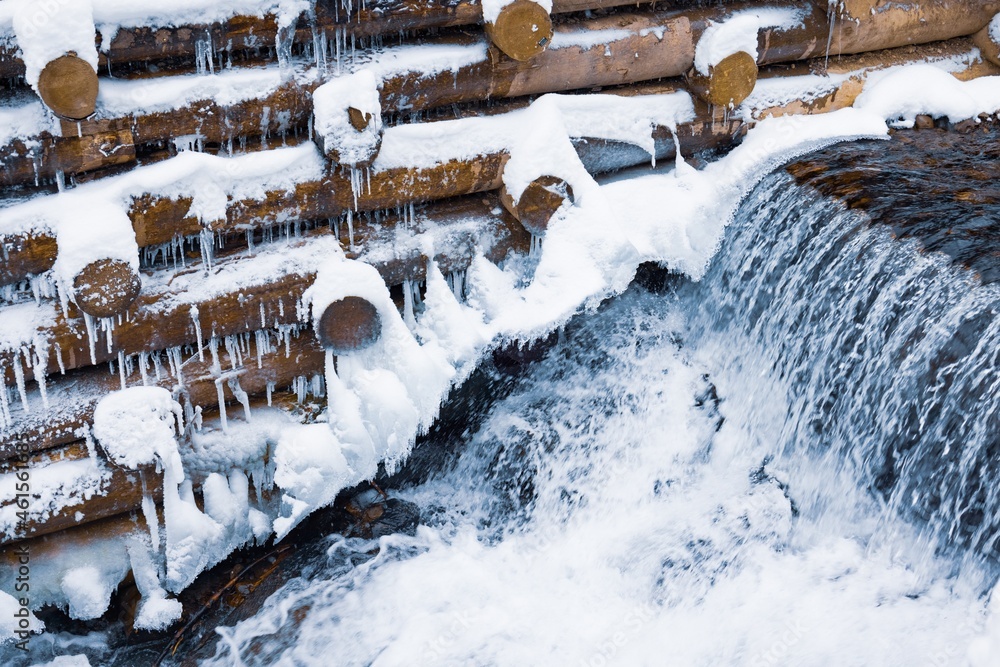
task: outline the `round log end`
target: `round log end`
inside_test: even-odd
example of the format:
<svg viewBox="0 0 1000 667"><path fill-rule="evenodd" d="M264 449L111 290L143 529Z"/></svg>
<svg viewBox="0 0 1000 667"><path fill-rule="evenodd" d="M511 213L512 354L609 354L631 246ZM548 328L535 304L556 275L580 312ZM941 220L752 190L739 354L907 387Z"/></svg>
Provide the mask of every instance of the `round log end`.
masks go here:
<svg viewBox="0 0 1000 667"><path fill-rule="evenodd" d="M552 18L544 8L532 0L513 0L515 1L503 7L494 22L486 22L486 31L491 41L509 57L519 61L528 60L544 51L553 38Z"/></svg>
<svg viewBox="0 0 1000 667"><path fill-rule="evenodd" d="M988 25L973 36L973 41L975 45L981 52L984 57L994 65L1000 66L1000 43L991 36L991 25Z"/></svg>
<svg viewBox="0 0 1000 667"><path fill-rule="evenodd" d="M562 179L552 176L541 176L530 183L516 202L504 186L501 191L500 196L503 205L528 231L537 236L544 235L550 220L557 210L566 202L573 203L573 194L572 187Z"/></svg>
<svg viewBox="0 0 1000 667"><path fill-rule="evenodd" d="M754 58L746 52L738 52L725 58L711 68L707 76L692 69L687 78L693 92L706 101L713 105L726 107L739 105L748 97L753 90L757 80L758 68Z"/></svg>
<svg viewBox="0 0 1000 667"><path fill-rule="evenodd" d="M348 296L330 304L321 315L317 332L321 344L338 355L361 350L373 345L380 338L382 327L381 318L376 307L364 298L353 296Z"/></svg>
<svg viewBox="0 0 1000 667"><path fill-rule="evenodd" d="M72 121L84 120L95 112L98 89L98 75L90 64L73 54L66 54L46 64L39 77L38 92L43 101L57 116Z"/></svg>
<svg viewBox="0 0 1000 667"><path fill-rule="evenodd" d="M109 317L125 311L137 298L141 290L141 280L135 269L127 262L117 259L102 259L89 264L74 278L73 285L75 302L83 312L94 317Z"/></svg>

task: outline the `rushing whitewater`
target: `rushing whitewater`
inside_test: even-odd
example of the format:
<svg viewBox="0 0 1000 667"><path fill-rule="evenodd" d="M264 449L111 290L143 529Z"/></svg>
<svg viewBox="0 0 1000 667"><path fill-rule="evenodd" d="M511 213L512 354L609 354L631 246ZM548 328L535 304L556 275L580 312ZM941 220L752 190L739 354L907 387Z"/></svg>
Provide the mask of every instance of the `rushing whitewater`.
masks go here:
<svg viewBox="0 0 1000 667"><path fill-rule="evenodd" d="M331 536L325 566L280 590L257 616L220 632L214 664L353 665L995 665L1000 655L1000 629L989 612L997 480L993 458L998 420L999 290L908 242L900 243L859 215L799 187L782 170L766 178L743 204L706 276L659 295L636 287L566 326L553 350L491 412L452 465L399 494L423 507L424 523L414 537L394 535L374 543Z"/></svg>

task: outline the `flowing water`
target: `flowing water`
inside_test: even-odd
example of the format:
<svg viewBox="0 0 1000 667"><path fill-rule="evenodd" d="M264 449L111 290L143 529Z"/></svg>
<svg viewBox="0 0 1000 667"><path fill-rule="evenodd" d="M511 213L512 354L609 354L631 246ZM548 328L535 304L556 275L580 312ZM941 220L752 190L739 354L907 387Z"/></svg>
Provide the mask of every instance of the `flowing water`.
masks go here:
<svg viewBox="0 0 1000 667"><path fill-rule="evenodd" d="M414 536L393 535L374 542L331 536L324 566L286 585L255 617L220 631L213 664L354 665L954 665L994 663L1000 648L989 644L988 594L995 578L1000 342L1000 291L936 253L922 253L914 241L893 240L887 228L797 184L784 170L767 177L744 202L706 276L697 283L681 280L656 293L638 286L567 325L553 348L496 404L450 464L397 494L422 506L423 524Z"/></svg>

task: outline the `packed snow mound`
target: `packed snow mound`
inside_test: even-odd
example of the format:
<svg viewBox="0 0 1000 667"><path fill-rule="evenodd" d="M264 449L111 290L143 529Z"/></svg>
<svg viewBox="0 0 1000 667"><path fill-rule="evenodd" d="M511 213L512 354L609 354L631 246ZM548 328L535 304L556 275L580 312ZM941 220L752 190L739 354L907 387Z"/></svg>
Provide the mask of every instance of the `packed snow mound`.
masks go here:
<svg viewBox="0 0 1000 667"><path fill-rule="evenodd" d="M95 409L93 434L111 461L131 469L169 459L176 451L176 434L183 429L183 412L168 390L160 387L133 387L111 393L100 401Z"/></svg>
<svg viewBox="0 0 1000 667"><path fill-rule="evenodd" d="M40 74L48 63L70 52L74 53L97 71L98 59L95 38L96 31L91 3L87 0L73 0L69 2L38 2L34 0L8 0L6 11L11 12L12 26L25 68L25 80L36 89Z"/></svg>
<svg viewBox="0 0 1000 667"><path fill-rule="evenodd" d="M804 25L804 10L784 8L762 8L735 12L723 22L712 22L702 35L696 47L694 66L699 73L706 76L710 75L710 70L727 57L740 52L745 52L756 60L758 56L758 32L766 28L778 28L786 30Z"/></svg>
<svg viewBox="0 0 1000 667"><path fill-rule="evenodd" d="M963 82L935 65L917 64L893 69L879 77L873 77L855 103L855 107L890 121L897 127L912 127L917 115L926 114L936 117L948 117L953 123L977 117L980 113L992 113L1000 107L1000 88L997 77L985 77Z"/></svg>

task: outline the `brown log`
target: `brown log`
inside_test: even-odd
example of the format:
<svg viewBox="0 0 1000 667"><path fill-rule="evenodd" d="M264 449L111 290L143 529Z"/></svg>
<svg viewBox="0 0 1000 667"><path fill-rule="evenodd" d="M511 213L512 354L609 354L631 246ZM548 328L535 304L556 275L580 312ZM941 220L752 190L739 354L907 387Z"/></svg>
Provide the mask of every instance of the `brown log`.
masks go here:
<svg viewBox="0 0 1000 667"><path fill-rule="evenodd" d="M988 25L973 36L974 43L980 50L985 58L995 65L1000 65L1000 43L995 39L991 33L990 26Z"/></svg>
<svg viewBox="0 0 1000 667"><path fill-rule="evenodd" d="M28 522L19 522L13 532L0 532L0 546L28 538L51 533L139 509L145 492L157 498L162 495L162 476L149 469L141 471L131 471L109 463L105 463L111 474L102 491L84 498L80 497L61 509L43 518L33 515L31 504L37 501L43 489L35 489L33 495L29 496ZM77 444L74 451L61 453L66 459L87 457L86 446ZM27 460L28 469L33 469L43 464L44 454ZM143 488L142 476L145 476L146 488ZM56 462L50 465L60 465Z"/></svg>
<svg viewBox="0 0 1000 667"><path fill-rule="evenodd" d="M538 236L543 236L551 218L566 202L574 203L572 187L562 179L552 176L541 176L530 183L516 201L508 192L506 186L501 189L500 199L504 207L530 232Z"/></svg>
<svg viewBox="0 0 1000 667"><path fill-rule="evenodd" d="M116 359L119 354L130 355L197 343L199 326L204 340L211 336L224 336L249 332L268 326L295 324L298 320L295 305L314 280L315 273L305 272L274 276L262 284L245 286L192 303L170 286L142 293L113 330L111 348L103 338L92 347L85 324L79 317L57 315L55 323L39 331L40 340L49 341L49 353L44 367L50 374ZM498 203L494 197L475 197L444 202L428 211L428 217L442 228L471 219L491 220L495 243L488 256L499 260L512 248L526 248L529 242L517 222L505 216L491 213ZM478 236L461 227L442 247L448 247L450 252L437 258L444 272L463 269L471 260ZM425 259L415 250L391 261L374 259L370 262L381 271L390 285L423 275ZM16 353L1 352L0 359L6 370L8 383L15 380L10 371L17 362ZM374 232L374 227L358 217L355 237L360 240ZM225 264L250 267L261 255L230 258ZM332 235L332 231L323 227L301 241L299 245ZM198 324L196 328L192 315L192 305L198 309ZM384 224L393 225L399 219L392 215ZM276 247L272 252L285 253L287 246ZM213 267L217 273L223 265L221 261ZM164 275L175 275L175 271L164 271ZM189 273L199 267L192 267L182 272ZM155 284L164 284L170 281L160 280ZM400 266L405 271L399 279Z"/></svg>
<svg viewBox="0 0 1000 667"><path fill-rule="evenodd" d="M40 73L37 88L42 101L58 116L70 120L82 120L92 115L95 110L98 91L98 77L93 67L74 53L69 53L49 62Z"/></svg>
<svg viewBox="0 0 1000 667"><path fill-rule="evenodd" d="M708 103L723 107L734 108L739 105L750 95L756 83L758 71L757 65L750 53L738 52L725 58L717 64L710 67L707 76L692 68L686 76L691 91Z"/></svg>
<svg viewBox="0 0 1000 667"><path fill-rule="evenodd" d="M42 560L65 554L73 554L83 545L106 540L123 537L134 534L148 534L148 529L140 512L119 515L77 527L71 527L56 534L42 535L25 540L25 544L7 545L0 549L0 563L3 563L0 572L15 573L18 561L19 549L26 546L32 558Z"/></svg>
<svg viewBox="0 0 1000 667"><path fill-rule="evenodd" d="M358 351L371 346L380 338L382 327L381 317L376 307L366 299L356 296L347 296L328 305L322 313L318 326L317 335L322 345L338 355Z"/></svg>
<svg viewBox="0 0 1000 667"><path fill-rule="evenodd" d="M30 276L42 273L50 269L54 264L58 248L55 236L52 232L36 230L21 234L0 234L0 256L3 260L0 264L0 284L11 284L25 279Z"/></svg>
<svg viewBox="0 0 1000 667"><path fill-rule="evenodd" d="M136 300L141 290L142 283L137 271L127 262L117 259L101 259L89 264L74 277L73 286L75 303L83 312L94 317L109 317L123 312Z"/></svg>
<svg viewBox="0 0 1000 667"><path fill-rule="evenodd" d="M617 15L557 26L554 37L572 41L574 33L606 30L627 31L628 35L594 47L565 46L550 49L525 64L509 58L494 48L484 60L464 67L427 76L425 72L407 72L388 78L381 87L381 104L386 113L428 109L473 101L633 83L686 74L692 67L696 41L710 21L723 19L731 12L754 4L705 9L660 11ZM825 55L827 40L833 34L830 53L837 55L939 40L976 32L1000 9L1000 0L992 0L961 11L956 3L943 0L928 0L917 8L892 5L857 21L838 17L833 33L825 5L806 5L805 27L787 30L763 29L760 36L759 63L778 63ZM318 82L303 84L292 81L268 96L222 108L212 101L197 102L182 110L81 123L79 131L85 134L129 130L136 145L169 141L172 137L197 134L214 143L292 128L304 128L310 113L309 95ZM31 183L36 177L33 163L24 158L17 166L17 183ZM772 5L802 9L801 3L782 0ZM67 123L63 134L77 134L78 128ZM54 173L55 167L46 167L46 173Z"/></svg>
<svg viewBox="0 0 1000 667"><path fill-rule="evenodd" d="M0 459L11 459L27 453L44 451L74 442L85 434L98 401L109 393L123 388L120 374L112 373L106 365L84 368L50 380L48 389L50 410L41 410L36 396L34 411L29 414L17 413L13 424L0 432ZM296 377L322 373L325 355L312 332L307 329L288 339L287 344L273 344L273 351L257 350L257 337L251 337L251 353L238 362L221 346L218 352L220 367L226 375L238 377L241 389L251 395L266 393L269 384L278 388L290 386ZM151 370L146 373L148 382L172 390L177 389L192 406L218 406L218 388L216 381L220 376L209 354L203 360L194 352L183 360L180 378L172 374L166 360L162 364L166 373L157 379ZM143 386L143 373L137 368L125 378L125 387ZM228 384L223 383L224 401L236 401ZM261 365L256 364L260 352Z"/></svg>
<svg viewBox="0 0 1000 667"><path fill-rule="evenodd" d="M486 34L494 45L509 57L519 61L526 61L544 51L552 39L553 31L551 18L546 10L533 0L515 0L502 8L494 21L485 22Z"/></svg>

